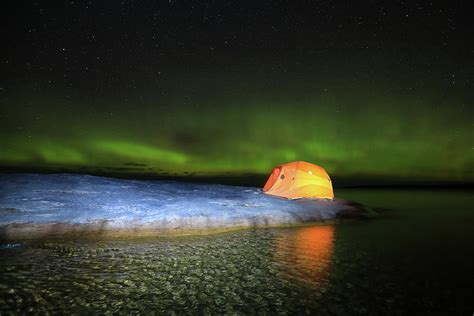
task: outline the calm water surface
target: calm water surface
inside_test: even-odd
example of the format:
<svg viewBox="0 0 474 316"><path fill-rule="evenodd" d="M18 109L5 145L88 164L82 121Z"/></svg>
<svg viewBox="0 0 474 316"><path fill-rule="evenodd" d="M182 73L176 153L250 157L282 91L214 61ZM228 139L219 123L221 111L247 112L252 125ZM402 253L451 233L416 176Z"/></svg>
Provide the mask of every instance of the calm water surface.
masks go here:
<svg viewBox="0 0 474 316"><path fill-rule="evenodd" d="M244 313L291 314L296 313L350 315L381 315L431 314L470 315L474 314L474 266L474 200L472 191L376 190L339 190L336 195L369 205L386 209L378 219L367 221L346 221L335 225L289 228L249 230L210 236L170 238L83 240L51 240L5 245L0 250L0 314L50 311L58 313L159 313L174 314Z"/></svg>

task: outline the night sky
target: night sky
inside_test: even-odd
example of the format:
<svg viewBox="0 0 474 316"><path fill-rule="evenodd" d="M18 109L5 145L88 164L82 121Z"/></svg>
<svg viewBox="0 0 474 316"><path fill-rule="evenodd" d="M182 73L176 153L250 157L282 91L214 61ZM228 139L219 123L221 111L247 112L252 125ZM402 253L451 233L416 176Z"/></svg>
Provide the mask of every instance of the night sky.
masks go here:
<svg viewBox="0 0 474 316"><path fill-rule="evenodd" d="M3 170L22 169L99 173L201 175L268 174L274 165L302 159L323 166L331 176L358 179L368 178L468 182L474 181L473 105L474 87L474 27L471 1L300 1L200 1L78 1L3 1L1 12L2 33L0 97L0 165Z"/></svg>

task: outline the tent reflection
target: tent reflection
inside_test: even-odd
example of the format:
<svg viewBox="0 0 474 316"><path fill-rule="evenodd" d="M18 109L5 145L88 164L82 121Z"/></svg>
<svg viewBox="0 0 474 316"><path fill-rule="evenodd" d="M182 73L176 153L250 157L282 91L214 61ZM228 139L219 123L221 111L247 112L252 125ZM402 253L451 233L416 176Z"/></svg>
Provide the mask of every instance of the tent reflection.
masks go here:
<svg viewBox="0 0 474 316"><path fill-rule="evenodd" d="M314 226L312 227L306 227L292 230L278 239L276 246L276 253L277 259L283 267L283 276L292 279L296 279L314 285L322 285L327 279L333 250L334 234L334 226Z"/></svg>

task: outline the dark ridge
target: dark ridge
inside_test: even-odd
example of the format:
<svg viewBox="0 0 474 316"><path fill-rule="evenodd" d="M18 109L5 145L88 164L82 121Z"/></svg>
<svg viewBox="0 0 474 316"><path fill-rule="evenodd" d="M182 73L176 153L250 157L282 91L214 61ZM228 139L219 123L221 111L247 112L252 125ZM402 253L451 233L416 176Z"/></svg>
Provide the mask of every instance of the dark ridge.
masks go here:
<svg viewBox="0 0 474 316"><path fill-rule="evenodd" d="M438 183L422 183L392 184L394 185L386 184L358 185L354 185L341 187L338 188L351 189L359 189L382 190L388 190L386 189L395 190L444 190L448 189L459 190L474 190L474 183L470 182L463 183L447 182L440 182Z"/></svg>
<svg viewBox="0 0 474 316"><path fill-rule="evenodd" d="M77 168L60 167L52 168L40 168L17 166L0 166L0 173L34 173L55 174L60 173L83 174L123 179L150 180L171 180L202 183L211 183L242 186L263 187L268 177L268 174L248 173L232 173L228 172L216 174L211 174L188 172L181 174L169 172L152 172L151 168L127 167L99 167ZM391 189L399 190L408 189L427 189L431 190L452 189L458 189L469 190L474 189L474 182L450 181L421 180L417 179L391 179L380 177L362 176L354 177L349 177L331 176L333 185L335 189Z"/></svg>

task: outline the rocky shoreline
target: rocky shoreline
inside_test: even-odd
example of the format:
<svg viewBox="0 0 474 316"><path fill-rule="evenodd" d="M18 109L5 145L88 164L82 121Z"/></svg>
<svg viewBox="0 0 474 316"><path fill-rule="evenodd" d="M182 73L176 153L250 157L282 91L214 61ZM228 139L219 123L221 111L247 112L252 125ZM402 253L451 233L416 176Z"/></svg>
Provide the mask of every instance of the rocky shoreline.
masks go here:
<svg viewBox="0 0 474 316"><path fill-rule="evenodd" d="M157 180L152 181L116 179L85 175L63 174L2 174L0 178L0 239L5 240L26 239L66 235L81 236L88 235L121 236L181 235L213 233L244 228L301 225L309 223L326 223L341 217L372 217L374 212L362 205L341 199L286 200L263 194L260 188Z"/></svg>

